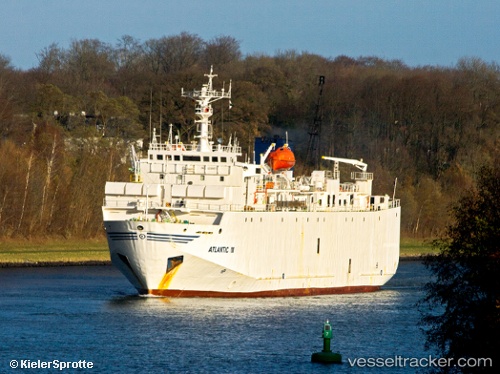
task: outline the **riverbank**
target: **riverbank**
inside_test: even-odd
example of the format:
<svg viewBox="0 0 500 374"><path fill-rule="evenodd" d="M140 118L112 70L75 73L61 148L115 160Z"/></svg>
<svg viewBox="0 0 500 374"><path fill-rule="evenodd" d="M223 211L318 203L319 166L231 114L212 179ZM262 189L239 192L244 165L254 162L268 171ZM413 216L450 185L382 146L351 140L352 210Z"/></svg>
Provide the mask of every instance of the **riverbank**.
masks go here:
<svg viewBox="0 0 500 374"><path fill-rule="evenodd" d="M22 241L3 241L0 245L0 267L37 267L48 266L111 265L107 243L105 239L80 240L68 239L52 239L50 240ZM401 239L401 246L400 261L417 260L426 255L435 253L429 244L422 240L410 239Z"/></svg>
<svg viewBox="0 0 500 374"><path fill-rule="evenodd" d="M106 239L94 239L90 240L74 239L48 239L46 240L14 240L2 241L0 245L0 267L27 267L50 266L83 265L102 265L111 264Z"/></svg>

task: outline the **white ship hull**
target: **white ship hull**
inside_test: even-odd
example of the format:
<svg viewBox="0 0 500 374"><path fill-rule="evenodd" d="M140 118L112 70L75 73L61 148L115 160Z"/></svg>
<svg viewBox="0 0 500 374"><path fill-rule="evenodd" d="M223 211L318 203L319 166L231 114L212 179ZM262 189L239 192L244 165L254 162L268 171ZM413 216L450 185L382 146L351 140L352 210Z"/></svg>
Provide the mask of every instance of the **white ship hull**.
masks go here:
<svg viewBox="0 0 500 374"><path fill-rule="evenodd" d="M245 297L290 296L375 291L395 274L399 260L399 235L400 207L380 211L354 212L225 212L217 225L182 224L132 221L105 221L112 261L127 277L140 293L166 296ZM170 261L176 258L181 262L172 270L168 271Z"/></svg>
<svg viewBox="0 0 500 374"><path fill-rule="evenodd" d="M198 141L184 144L174 137L171 125L167 142L162 142L154 132L147 156L139 160L132 146L130 182L106 182L103 216L113 264L120 269L141 294L172 296L245 297L288 296L374 291L384 284L395 274L399 259L400 206L394 195L372 195L373 173L366 172L367 165L360 160L329 157L322 158L334 162L332 170L314 170L310 176L294 177L291 169L295 163L295 156L287 143L278 148L272 142L258 162L240 162L242 152L235 139L226 145L213 143L210 118L213 113L212 102L230 98L231 86L228 91L214 91L211 79L216 76L210 71L209 80L200 90L182 92L182 96L194 99ZM341 181L339 163L346 163L356 168L349 181Z"/></svg>

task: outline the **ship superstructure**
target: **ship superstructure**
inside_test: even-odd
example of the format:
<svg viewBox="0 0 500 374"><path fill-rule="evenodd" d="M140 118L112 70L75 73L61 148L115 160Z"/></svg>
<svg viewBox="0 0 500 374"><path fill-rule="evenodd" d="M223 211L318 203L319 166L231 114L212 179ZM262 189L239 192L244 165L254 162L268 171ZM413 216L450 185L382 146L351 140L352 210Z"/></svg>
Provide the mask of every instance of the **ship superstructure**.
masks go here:
<svg viewBox="0 0 500 374"><path fill-rule="evenodd" d="M142 294L170 296L246 297L287 296L373 291L385 283L395 274L399 260L400 205L398 200L388 195L372 195L373 173L367 172L367 165L359 160L323 156L332 166L330 170L315 170L308 176L294 177L291 169L296 160L288 144L277 148L273 143L260 158L260 164L240 161L241 148L235 139L225 145L213 143L210 118L213 114L212 102L231 98L231 83L228 90L214 90L212 81L216 76L211 69L206 84L199 90L181 92L182 96L194 100L198 136L195 142L184 144L170 130L167 142L162 142L154 132L146 158L141 158L131 149L131 177L129 182L106 182L103 214L112 262ZM339 163L352 164L350 179L344 182L340 177Z"/></svg>

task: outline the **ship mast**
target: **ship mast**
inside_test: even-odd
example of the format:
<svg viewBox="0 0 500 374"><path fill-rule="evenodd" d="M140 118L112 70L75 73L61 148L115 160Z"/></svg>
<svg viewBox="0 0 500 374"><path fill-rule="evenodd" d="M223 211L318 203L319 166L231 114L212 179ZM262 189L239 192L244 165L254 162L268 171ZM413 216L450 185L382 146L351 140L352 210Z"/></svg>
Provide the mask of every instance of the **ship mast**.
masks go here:
<svg viewBox="0 0 500 374"><path fill-rule="evenodd" d="M181 97L188 97L192 99L196 102L195 111L197 118L195 122L197 126L196 130L199 135L195 136L200 139L197 150L205 152L211 151L213 142L211 141L213 132L210 118L213 114L212 103L221 99L231 99L231 82L230 80L228 92L225 91L224 87L219 91L214 90L212 84L212 79L218 75L213 74L213 66L211 66L210 73L203 76L208 77L208 83L203 85L202 86L201 90L185 91L182 87L181 92Z"/></svg>
<svg viewBox="0 0 500 374"><path fill-rule="evenodd" d="M325 77L320 75L318 85L319 89L319 93L317 102L316 106L315 115L313 123L310 127L309 132L309 141L307 154L306 159L306 164L311 165L316 169L319 169L320 165L321 141L321 128L322 122L321 101L323 90L323 86L325 82Z"/></svg>

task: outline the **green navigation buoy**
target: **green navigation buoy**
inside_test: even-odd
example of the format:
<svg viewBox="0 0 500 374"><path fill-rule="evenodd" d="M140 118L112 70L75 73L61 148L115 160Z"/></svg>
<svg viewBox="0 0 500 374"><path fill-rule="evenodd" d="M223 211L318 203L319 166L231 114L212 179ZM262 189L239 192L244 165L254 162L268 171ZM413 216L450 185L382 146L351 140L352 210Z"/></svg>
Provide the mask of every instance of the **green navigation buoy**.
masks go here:
<svg viewBox="0 0 500 374"><path fill-rule="evenodd" d="M332 352L330 346L330 342L332 338L332 328L328 320L324 324L322 336L323 340L323 350L320 352L313 353L311 357L311 362L324 363L342 363L342 358L340 353L336 352Z"/></svg>

